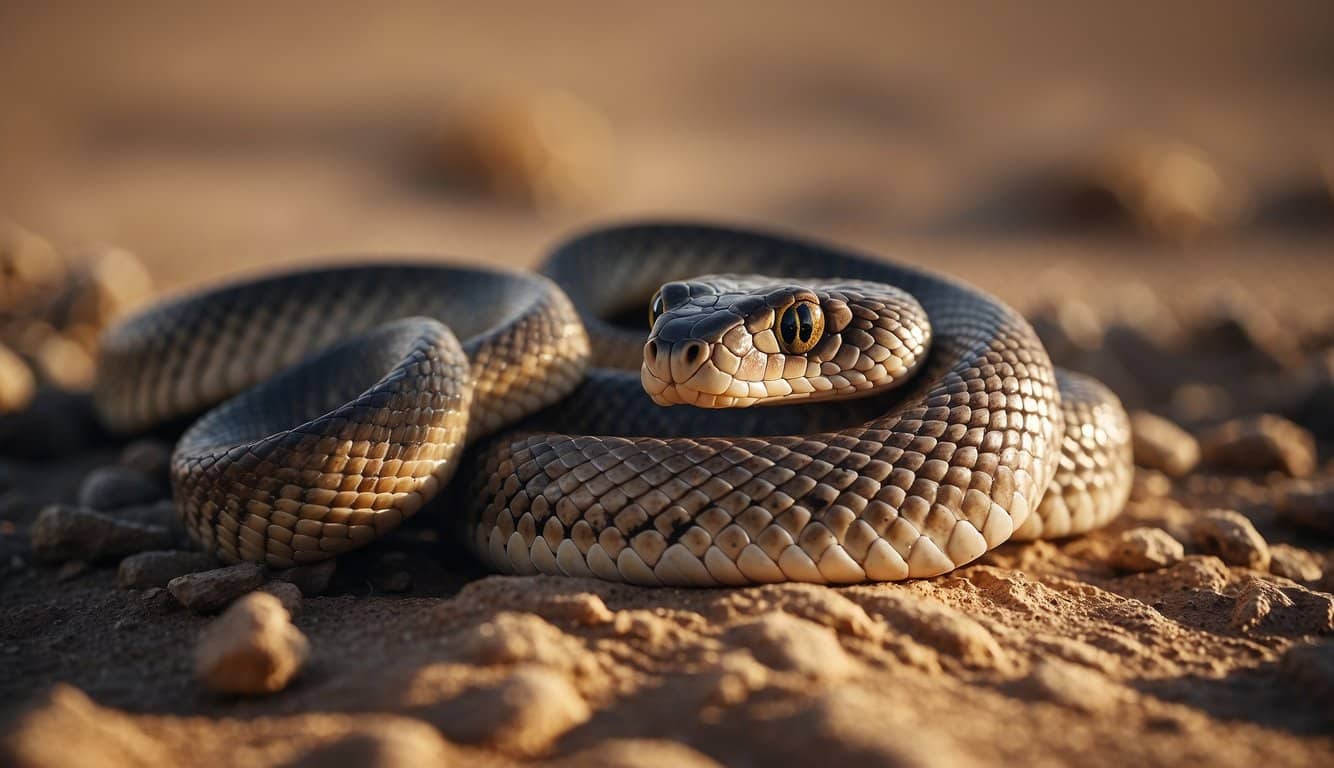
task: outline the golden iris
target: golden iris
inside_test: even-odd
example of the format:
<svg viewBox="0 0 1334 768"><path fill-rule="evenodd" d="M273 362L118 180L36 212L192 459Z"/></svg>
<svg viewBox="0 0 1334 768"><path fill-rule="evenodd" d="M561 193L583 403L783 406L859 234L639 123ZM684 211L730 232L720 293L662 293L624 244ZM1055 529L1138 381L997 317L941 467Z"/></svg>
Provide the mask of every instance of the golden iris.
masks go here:
<svg viewBox="0 0 1334 768"><path fill-rule="evenodd" d="M781 314L777 328L780 345L785 352L793 354L802 354L814 348L822 336L825 324L822 310L818 304L802 300L789 305Z"/></svg>

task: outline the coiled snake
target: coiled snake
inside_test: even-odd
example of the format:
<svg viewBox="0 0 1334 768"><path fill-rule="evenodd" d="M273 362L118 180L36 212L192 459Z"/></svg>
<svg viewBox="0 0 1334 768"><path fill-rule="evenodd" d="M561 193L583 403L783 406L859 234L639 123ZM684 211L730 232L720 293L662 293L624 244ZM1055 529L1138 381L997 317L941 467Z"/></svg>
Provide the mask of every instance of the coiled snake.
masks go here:
<svg viewBox="0 0 1334 768"><path fill-rule="evenodd" d="M540 276L425 263L322 269L231 285L157 306L111 330L103 340L96 403L108 425L129 432L190 416L221 402L186 430L171 460L175 501L194 541L226 561L250 560L281 567L323 559L370 542L412 515L464 467L448 512L476 554L498 571L588 576L647 585L706 585L793 581L839 583L935 576L963 565L1009 539L1072 535L1103 524L1120 510L1130 490L1128 419L1116 398L1094 380L1055 370L1032 329L1016 312L982 292L940 276L809 242L765 234L700 226L644 225L601 229L555 250ZM649 337L609 321L651 295Z"/></svg>

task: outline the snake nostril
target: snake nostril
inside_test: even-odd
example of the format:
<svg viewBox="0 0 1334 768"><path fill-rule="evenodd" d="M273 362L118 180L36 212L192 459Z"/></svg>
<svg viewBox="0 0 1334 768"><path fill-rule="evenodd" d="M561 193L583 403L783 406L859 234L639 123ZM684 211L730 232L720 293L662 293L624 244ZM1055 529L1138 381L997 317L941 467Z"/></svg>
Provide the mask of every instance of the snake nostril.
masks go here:
<svg viewBox="0 0 1334 768"><path fill-rule="evenodd" d="M658 355L658 346L656 341L650 341L645 344L644 352L645 360L650 364L655 363Z"/></svg>
<svg viewBox="0 0 1334 768"><path fill-rule="evenodd" d="M683 351L685 363L692 365L698 361L702 355L704 346L701 342L695 341L691 341Z"/></svg>

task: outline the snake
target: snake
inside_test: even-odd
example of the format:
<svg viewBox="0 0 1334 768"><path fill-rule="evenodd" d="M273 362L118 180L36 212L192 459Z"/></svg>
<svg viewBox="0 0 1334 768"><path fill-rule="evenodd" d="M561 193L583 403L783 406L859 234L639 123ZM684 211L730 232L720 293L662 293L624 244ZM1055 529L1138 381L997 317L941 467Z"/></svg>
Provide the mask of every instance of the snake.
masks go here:
<svg viewBox="0 0 1334 768"><path fill-rule="evenodd" d="M111 328L101 341L94 402L106 425L125 434L181 426L171 460L172 497L191 540L226 563L250 561L281 569L316 562L370 544L428 505L485 565L501 573L589 577L646 586L730 586L789 581L835 584L926 578L949 573L1008 541L1072 536L1106 524L1127 502L1133 470L1128 419L1116 395L1091 377L1055 368L1032 326L1009 305L954 278L799 236L705 224L670 222L614 225L579 234L555 247L539 271L490 269L429 257L389 257L296 270L222 285L161 302Z"/></svg>

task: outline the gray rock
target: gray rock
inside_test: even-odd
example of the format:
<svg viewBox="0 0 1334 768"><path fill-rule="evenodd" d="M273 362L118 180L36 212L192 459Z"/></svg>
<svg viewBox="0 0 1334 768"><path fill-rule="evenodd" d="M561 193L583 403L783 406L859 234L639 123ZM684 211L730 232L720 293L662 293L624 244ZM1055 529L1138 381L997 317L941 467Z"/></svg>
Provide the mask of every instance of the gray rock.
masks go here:
<svg viewBox="0 0 1334 768"><path fill-rule="evenodd" d="M80 487L78 497L80 505L96 510L110 510L128 506L158 501L167 495L167 490L163 485L140 472L123 466L105 466L94 470L86 477Z"/></svg>
<svg viewBox="0 0 1334 768"><path fill-rule="evenodd" d="M1267 543L1248 518L1233 510L1218 509L1205 512L1191 524L1191 532L1197 546L1205 553L1217 556L1228 564L1267 571L1272 557Z"/></svg>
<svg viewBox="0 0 1334 768"><path fill-rule="evenodd" d="M1200 459L1200 446L1192 435L1168 420L1145 411L1136 411L1131 417L1134 459L1137 465L1161 471L1172 477L1180 477L1190 472Z"/></svg>
<svg viewBox="0 0 1334 768"><path fill-rule="evenodd" d="M180 603L166 588L154 587L144 591L141 598L146 609L151 613L157 615L165 615L179 610L183 607Z"/></svg>
<svg viewBox="0 0 1334 768"><path fill-rule="evenodd" d="M297 586L305 598L316 597L323 594L327 589L336 568L336 560L331 558L313 564L299 566L277 572L273 578L282 581L289 582Z"/></svg>
<svg viewBox="0 0 1334 768"><path fill-rule="evenodd" d="M122 589L145 589L155 587L166 587L171 580L184 575L216 568L217 562L213 556L205 553L177 550L144 551L121 560L117 576L118 586Z"/></svg>
<svg viewBox="0 0 1334 768"><path fill-rule="evenodd" d="M62 505L54 505L43 509L32 526L31 533L33 552L36 559L46 562L61 562L72 560L95 562L117 559L143 551L168 548L172 545L173 536L166 528L159 526L147 526L120 520L95 511Z"/></svg>
<svg viewBox="0 0 1334 768"><path fill-rule="evenodd" d="M120 465L134 470L151 479L165 484L168 479L172 446L165 442L154 438L143 438L127 444L119 456Z"/></svg>
<svg viewBox="0 0 1334 768"><path fill-rule="evenodd" d="M221 568L179 576L168 583L167 588L175 598L192 611L206 613L220 610L238 598L262 586L267 579L264 567L254 563L242 563Z"/></svg>
<svg viewBox="0 0 1334 768"><path fill-rule="evenodd" d="M303 596L299 588L294 583L278 580L272 580L263 586L261 591L277 597L283 606L291 616L295 617L301 612Z"/></svg>

